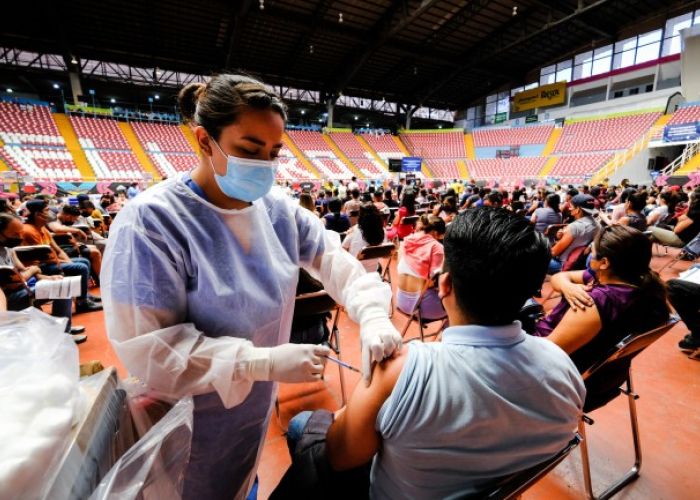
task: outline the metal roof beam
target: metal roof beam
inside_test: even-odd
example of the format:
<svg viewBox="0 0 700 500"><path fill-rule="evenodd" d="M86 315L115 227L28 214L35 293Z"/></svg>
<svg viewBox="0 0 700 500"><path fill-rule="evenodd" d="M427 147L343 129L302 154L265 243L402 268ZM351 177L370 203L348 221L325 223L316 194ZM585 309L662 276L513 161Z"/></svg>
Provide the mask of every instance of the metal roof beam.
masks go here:
<svg viewBox="0 0 700 500"><path fill-rule="evenodd" d="M451 71L442 78L430 85L423 94L419 96L419 102L423 102L429 98L458 76L468 69L477 66L486 60L494 57L532 39L548 32L552 29L563 24L568 23L585 13L598 8L609 2L611 0L599 0L594 3L577 10L572 13L552 22L548 22L540 28L524 35L512 42L506 45L502 45L496 37L490 37L481 44L486 47L479 51L469 50L460 58L461 62Z"/></svg>
<svg viewBox="0 0 700 500"><path fill-rule="evenodd" d="M232 25L229 40L228 48L225 61L224 68L231 68L235 59L235 52L238 47L244 28L245 21L249 13L252 2L252 0L242 0L237 4L237 8L232 11L231 20Z"/></svg>
<svg viewBox="0 0 700 500"><path fill-rule="evenodd" d="M391 6L387 9L372 29L365 37L367 41L358 52L351 52L339 66L344 69L331 85L331 90L340 91L345 87L360 70L374 52L394 36L399 33L421 16L436 3L441 0L424 0L415 10L392 25L396 13L400 6L399 2L392 2Z"/></svg>

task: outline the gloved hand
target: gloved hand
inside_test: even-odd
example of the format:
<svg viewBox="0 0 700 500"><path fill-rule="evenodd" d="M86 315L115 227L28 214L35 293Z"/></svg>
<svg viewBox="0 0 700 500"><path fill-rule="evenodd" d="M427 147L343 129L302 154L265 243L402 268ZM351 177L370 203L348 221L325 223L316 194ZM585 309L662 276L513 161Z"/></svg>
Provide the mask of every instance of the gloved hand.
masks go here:
<svg viewBox="0 0 700 500"><path fill-rule="evenodd" d="M400 334L386 315L382 311L378 311L378 313L369 318L363 318L360 332L362 352L362 379L368 387L371 381L373 363L379 362L390 356L396 351L401 349L402 343L402 338Z"/></svg>
<svg viewBox="0 0 700 500"><path fill-rule="evenodd" d="M250 377L254 380L270 380L289 383L309 382L321 379L327 356L331 354L331 350L326 346L311 344L294 344L288 343L271 348L255 348L249 362L248 369Z"/></svg>

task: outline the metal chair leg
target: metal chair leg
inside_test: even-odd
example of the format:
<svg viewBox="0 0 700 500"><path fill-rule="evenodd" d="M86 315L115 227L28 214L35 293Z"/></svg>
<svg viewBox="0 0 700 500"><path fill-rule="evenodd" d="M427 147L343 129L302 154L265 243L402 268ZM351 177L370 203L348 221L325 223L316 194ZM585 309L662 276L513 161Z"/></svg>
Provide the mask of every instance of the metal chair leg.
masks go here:
<svg viewBox="0 0 700 500"><path fill-rule="evenodd" d="M585 425L584 421L588 420L591 425L594 422L584 415L582 419L579 423L579 431L584 439L581 445L581 451L585 486L588 497L593 500L606 500L610 498L639 477L642 461L641 448L636 407L636 401L640 397L633 391L633 386L631 373L629 370L625 388L620 391L628 397L631 424L631 428L635 455L635 461L634 466L625 473L622 477L612 484L604 491L596 497L593 492L591 478L587 446L585 436Z"/></svg>
<svg viewBox="0 0 700 500"><path fill-rule="evenodd" d="M340 337L338 325L340 312L339 307L336 312L329 340L329 344L332 350L335 352L338 359L342 359L341 354ZM342 405L345 406L347 401L344 370L342 366L338 365L339 377L341 392L341 397Z"/></svg>

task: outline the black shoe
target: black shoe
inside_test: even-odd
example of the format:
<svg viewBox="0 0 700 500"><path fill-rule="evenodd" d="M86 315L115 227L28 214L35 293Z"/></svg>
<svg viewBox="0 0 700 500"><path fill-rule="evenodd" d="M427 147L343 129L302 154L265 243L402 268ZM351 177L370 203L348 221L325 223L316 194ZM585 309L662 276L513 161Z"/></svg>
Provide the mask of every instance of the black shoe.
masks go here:
<svg viewBox="0 0 700 500"><path fill-rule="evenodd" d="M96 303L89 299L81 301L76 304L76 313L90 312L101 311L104 307L101 305Z"/></svg>
<svg viewBox="0 0 700 500"><path fill-rule="evenodd" d="M76 325L71 327L68 333L71 335L75 335L82 334L87 330L84 326Z"/></svg>
<svg viewBox="0 0 700 500"><path fill-rule="evenodd" d="M92 301L96 303L101 303L102 301L101 297L100 296L96 296L91 294L87 294L87 299Z"/></svg>
<svg viewBox="0 0 700 500"><path fill-rule="evenodd" d="M87 341L87 336L85 335L76 335L72 337L75 344L81 344Z"/></svg>
<svg viewBox="0 0 700 500"><path fill-rule="evenodd" d="M700 349L700 339L698 339L691 334L687 334L679 343L678 345L681 351L688 352L693 352L698 349Z"/></svg>

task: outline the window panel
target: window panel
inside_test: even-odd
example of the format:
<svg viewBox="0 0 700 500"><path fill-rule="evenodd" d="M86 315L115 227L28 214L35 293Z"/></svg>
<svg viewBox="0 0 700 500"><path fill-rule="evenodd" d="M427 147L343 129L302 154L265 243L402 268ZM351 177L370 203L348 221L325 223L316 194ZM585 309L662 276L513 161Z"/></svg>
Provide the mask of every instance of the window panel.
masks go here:
<svg viewBox="0 0 700 500"><path fill-rule="evenodd" d="M550 84L555 82L555 76L557 76L553 73L549 73L551 74L542 75L540 78L540 85L545 85Z"/></svg>
<svg viewBox="0 0 700 500"><path fill-rule="evenodd" d="M660 46L660 42L656 42L651 44L640 46L637 50L635 63L637 64L658 59L659 55Z"/></svg>
<svg viewBox="0 0 700 500"><path fill-rule="evenodd" d="M611 57L613 52L613 45L611 44L606 46L598 48L594 50L594 60L597 59L601 59L609 57Z"/></svg>
<svg viewBox="0 0 700 500"><path fill-rule="evenodd" d="M630 50L622 53L615 54L613 64L613 69L618 69L627 67L635 65L635 50Z"/></svg>
<svg viewBox="0 0 700 500"><path fill-rule="evenodd" d="M637 40L636 36L621 41L616 43L615 44L615 54L620 53L624 51L633 50L636 48Z"/></svg>
<svg viewBox="0 0 700 500"><path fill-rule="evenodd" d="M659 29L654 31L639 35L638 40L638 45L639 47L657 42L661 40L662 29Z"/></svg>
<svg viewBox="0 0 700 500"><path fill-rule="evenodd" d="M592 75L597 75L609 72L611 69L611 56L593 60L592 71Z"/></svg>

